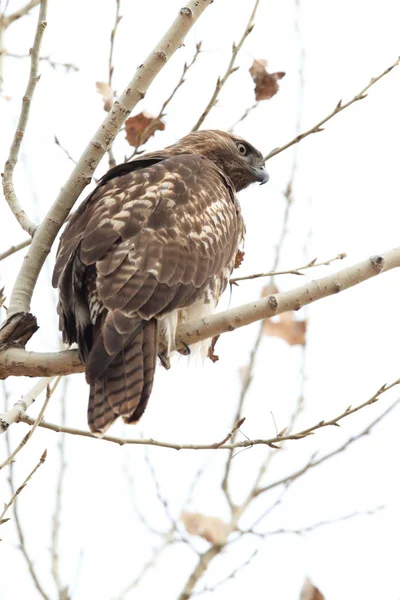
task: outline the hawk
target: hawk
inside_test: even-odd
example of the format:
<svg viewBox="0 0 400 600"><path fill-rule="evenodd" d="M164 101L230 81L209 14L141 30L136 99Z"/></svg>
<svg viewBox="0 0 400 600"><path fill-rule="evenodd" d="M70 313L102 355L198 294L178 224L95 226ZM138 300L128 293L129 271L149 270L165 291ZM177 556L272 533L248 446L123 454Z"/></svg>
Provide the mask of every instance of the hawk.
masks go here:
<svg viewBox="0 0 400 600"><path fill-rule="evenodd" d="M236 194L253 182L265 183L268 179L262 154L242 138L217 130L206 130L192 133L162 151L146 154L109 170L71 218L61 237L53 277L53 286L59 288L58 312L64 341L70 344L77 342L90 390L87 424L93 433L100 435L120 416L128 423L136 422L144 412L152 389L157 353L165 367L174 345L176 329L179 323L212 313L227 284L244 237L244 225Z"/></svg>

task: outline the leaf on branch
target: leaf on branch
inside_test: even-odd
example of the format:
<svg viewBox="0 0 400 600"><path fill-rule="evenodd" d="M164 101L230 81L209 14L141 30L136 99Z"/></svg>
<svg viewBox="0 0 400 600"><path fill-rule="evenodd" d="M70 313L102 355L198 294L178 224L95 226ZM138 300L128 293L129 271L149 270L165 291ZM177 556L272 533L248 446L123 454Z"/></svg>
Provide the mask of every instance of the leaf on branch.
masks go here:
<svg viewBox="0 0 400 600"><path fill-rule="evenodd" d="M147 142L150 137L158 130L164 131L165 125L163 121L146 112L142 112L135 116L130 118L125 122L126 138L129 144L134 147L137 147Z"/></svg>
<svg viewBox="0 0 400 600"><path fill-rule="evenodd" d="M245 253L244 251L238 250L235 258L234 269L236 269L240 267L244 259Z"/></svg>
<svg viewBox="0 0 400 600"><path fill-rule="evenodd" d="M300 600L325 600L324 596L317 587L312 584L311 580L307 578L303 586L300 597Z"/></svg>
<svg viewBox="0 0 400 600"><path fill-rule="evenodd" d="M230 530L228 524L227 524L217 517L211 517L203 515L200 513L193 513L183 512L181 515L181 519L188 533L192 535L197 535L201 537L214 545L218 545L221 546L225 544Z"/></svg>
<svg viewBox="0 0 400 600"><path fill-rule="evenodd" d="M220 336L219 335L212 337L211 343L208 349L207 357L214 363L218 361L219 360L219 356L215 354L215 347L218 340Z"/></svg>
<svg viewBox="0 0 400 600"><path fill-rule="evenodd" d="M109 112L110 111L114 102L114 93L109 84L105 82L96 82L96 87L97 91L102 97L104 104L104 111Z"/></svg>
<svg viewBox="0 0 400 600"><path fill-rule="evenodd" d="M264 59L254 60L254 62L249 71L255 83L255 97L256 101L270 99L279 91L279 81L285 76L285 72L278 72L270 74L266 69L267 61Z"/></svg>

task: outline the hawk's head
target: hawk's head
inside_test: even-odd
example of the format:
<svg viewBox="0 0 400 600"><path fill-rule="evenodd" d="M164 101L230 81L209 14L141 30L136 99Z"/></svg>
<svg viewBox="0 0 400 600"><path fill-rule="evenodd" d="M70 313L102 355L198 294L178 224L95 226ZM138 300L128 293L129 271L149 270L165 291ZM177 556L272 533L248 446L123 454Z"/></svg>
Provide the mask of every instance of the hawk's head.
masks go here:
<svg viewBox="0 0 400 600"><path fill-rule="evenodd" d="M230 178L236 191L240 191L249 185L254 182L267 183L269 176L265 169L264 159L261 153L245 140L232 134L217 130L202 130L190 134L181 139L178 145L180 151L198 153L212 161Z"/></svg>

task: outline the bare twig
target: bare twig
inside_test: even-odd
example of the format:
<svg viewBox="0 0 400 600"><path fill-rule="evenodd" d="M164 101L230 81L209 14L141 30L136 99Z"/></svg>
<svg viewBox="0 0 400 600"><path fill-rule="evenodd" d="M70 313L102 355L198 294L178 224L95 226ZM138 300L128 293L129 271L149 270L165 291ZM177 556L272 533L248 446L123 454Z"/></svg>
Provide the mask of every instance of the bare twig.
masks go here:
<svg viewBox="0 0 400 600"><path fill-rule="evenodd" d="M370 433L375 426L379 423L393 410L400 404L400 398L399 398L386 409L375 419L371 422L362 430L357 434L349 438L341 445L332 451L319 457L313 456L310 459L304 466L281 479L276 480L264 486L258 488L252 496L256 497L262 494L282 485L286 486L289 482L293 482L310 470L343 452L348 449L348 447Z"/></svg>
<svg viewBox="0 0 400 600"><path fill-rule="evenodd" d="M215 590L236 577L238 573L247 567L253 560L257 555L260 550L256 549L252 553L247 560L231 571L231 573L223 579L217 582L211 586L206 586L199 590L193 593L192 596L197 596L207 592L211 593L215 592Z"/></svg>
<svg viewBox="0 0 400 600"><path fill-rule="evenodd" d="M19 515L18 506L18 495L14 499L13 508L14 520L17 532L19 543L19 547L22 555L25 561L34 584L37 590L44 600L50 600L50 598L45 591L38 577L34 563L29 553L26 545L24 533ZM12 495L14 495L16 488L14 484L14 467L15 463L11 462L9 465L9 470L8 481L10 489ZM9 432L7 430L6 437L6 445L7 453L11 455L11 449ZM5 400L5 408L7 411L7 405L8 393L6 388L4 386Z"/></svg>
<svg viewBox="0 0 400 600"><path fill-rule="evenodd" d="M12 506L17 497L22 491L26 486L35 473L45 461L47 456L47 450L45 450L39 460L39 461L36 465L24 480L22 484L16 489L11 498L9 502L5 504L3 510L0 515L0 524L4 523L4 522L10 520L8 519L3 520L5 516L10 507Z"/></svg>
<svg viewBox="0 0 400 600"><path fill-rule="evenodd" d="M340 253L334 257L325 261L321 262L317 262L317 258L310 261L306 264L302 266L295 268L287 270L275 271L273 270L269 272L253 274L251 275L234 278L233 277L230 281L231 284L235 284L240 281L249 280L264 277L273 277L279 275L291 274L296 275L304 275L303 271L314 267L327 266L336 261L341 260L348 257L346 253Z"/></svg>
<svg viewBox="0 0 400 600"><path fill-rule="evenodd" d="M174 52L181 46L186 35L207 7L211 4L211 0L188 0L187 4L180 10L177 18L143 64L139 66L134 77L122 94L117 100L85 150L64 186L55 202L38 228L23 264L18 275L10 299L9 316L18 312L29 312L31 300L38 276L56 236L79 195L90 181L95 169L127 117L138 101L143 98L149 86Z"/></svg>
<svg viewBox="0 0 400 600"><path fill-rule="evenodd" d="M53 517L51 541L51 550L52 574L58 593L59 600L68 600L68 592L67 588L62 582L59 563L59 537L61 521L61 515L63 492L63 486L66 468L65 447L65 436L60 436L58 443L59 459L60 463L57 476L56 495L55 507ZM60 400L61 410L61 424L65 426L66 418L66 405L68 384L68 380L64 379L63 389Z"/></svg>
<svg viewBox="0 0 400 600"><path fill-rule="evenodd" d="M400 247L379 255L373 256L366 260L325 277L288 291L278 293L206 318L179 326L177 333L177 339L181 342L190 345L202 340L245 326L256 321L278 315L287 311L297 310L316 301L345 290L382 273L400 266ZM76 350L72 350L55 353L35 353L16 348L8 348L0 352L0 379L13 375L44 376L75 373L84 371Z"/></svg>
<svg viewBox="0 0 400 600"><path fill-rule="evenodd" d="M247 118L248 115L252 112L259 106L259 102L257 101L245 110L241 117L228 129L228 132L233 132L236 126Z"/></svg>
<svg viewBox="0 0 400 600"><path fill-rule="evenodd" d="M56 381L52 389L50 387L47 383L46 390L46 396L45 401L37 417L34 421L33 425L31 429L24 437L19 444L9 456L0 465L0 470L12 462L14 462L16 454L23 448L32 436L38 425L40 425L41 419L42 419L48 403L60 380L60 376ZM19 402L23 403L23 399Z"/></svg>
<svg viewBox="0 0 400 600"><path fill-rule="evenodd" d="M332 426L338 426L338 422L351 415L376 402L387 391L400 384L400 380L397 380L389 385L383 385L371 398L359 405L353 408L350 406L339 415L329 420L323 420L307 428L295 433L290 433L286 434L286 428L273 437L266 439L248 439L228 444L219 442L211 444L180 444L161 441L150 438L127 439L104 435L101 439L87 431L51 423L40 421L39 426L61 433L67 433L104 441L112 442L122 446L125 445L142 445L155 446L178 450L214 450L221 449L229 451L238 448L245 448L257 445L264 445L274 448L279 448L278 444L285 441L292 440L299 440L309 436L319 429ZM34 423L34 419L22 413L20 420L25 423L30 424Z"/></svg>
<svg viewBox="0 0 400 600"><path fill-rule="evenodd" d="M0 261L1 261L22 249L28 246L31 242L31 238L30 238L18 244L13 246L12 246L7 250L1 253L0 254Z"/></svg>
<svg viewBox="0 0 400 600"><path fill-rule="evenodd" d="M30 220L20 204L15 192L13 180L14 170L17 163L22 140L24 136L28 120L32 98L38 81L39 54L41 42L46 25L47 0L41 0L40 5L39 17L33 46L31 52L31 64L30 73L26 90L23 98L21 111L13 141L10 148L10 152L4 168L3 179L3 191L5 198L11 209L14 215L23 229L33 237L36 228L35 224ZM26 5L24 14L39 2L34 1ZM7 19L11 19L14 15L10 15Z"/></svg>
<svg viewBox="0 0 400 600"><path fill-rule="evenodd" d="M222 88L228 79L239 67L235 67L235 62L239 52L248 36L249 36L254 27L255 18L259 3L259 0L256 0L248 22L242 35L238 43L233 43L231 57L226 71L222 78L218 77L214 91L206 107L191 131L196 131L200 128L207 116L215 105L218 99L219 94Z"/></svg>
<svg viewBox="0 0 400 600"><path fill-rule="evenodd" d="M374 515L385 508L385 506L376 506L378 507L363 511L354 511L350 513L333 518L324 520L294 529L288 529L282 528L264 532L259 532L251 528L247 530L241 530L241 534L251 534L262 538L266 538L278 535L286 534L297 535L303 535L317 529L341 522L348 521L360 516L369 516Z"/></svg>
<svg viewBox="0 0 400 600"><path fill-rule="evenodd" d="M202 41L196 44L196 49L193 57L190 63L185 63L183 69L180 79L172 91L170 95L164 102L158 114L148 125L140 137L143 139L147 139L147 130L151 131L154 123L154 121L158 121L165 117L165 111L167 107L174 97L180 87L182 86L186 79L185 78L188 72L196 61L201 51ZM133 153L130 155L125 157L125 162L130 160L140 153L141 143L139 143L135 148Z"/></svg>
<svg viewBox="0 0 400 600"><path fill-rule="evenodd" d="M372 78L367 86L366 86L350 100L343 104L341 99L334 109L324 118L315 125L306 131L298 135L290 141L282 146L274 149L264 159L268 160L290 147L298 143L309 135L323 131L323 125L335 116L356 102L363 99L367 96L367 92L371 87L385 76L400 63L400 56L393 64L376 77Z"/></svg>
<svg viewBox="0 0 400 600"><path fill-rule="evenodd" d="M68 71L79 71L79 67L78 67L72 63L65 63L54 61L48 56L40 56L39 61L43 62L47 62L53 69L60 68L64 68ZM31 54L22 54L12 53L7 51L3 49L4 50L0 50L0 54L7 57L11 58L20 59L30 58Z"/></svg>

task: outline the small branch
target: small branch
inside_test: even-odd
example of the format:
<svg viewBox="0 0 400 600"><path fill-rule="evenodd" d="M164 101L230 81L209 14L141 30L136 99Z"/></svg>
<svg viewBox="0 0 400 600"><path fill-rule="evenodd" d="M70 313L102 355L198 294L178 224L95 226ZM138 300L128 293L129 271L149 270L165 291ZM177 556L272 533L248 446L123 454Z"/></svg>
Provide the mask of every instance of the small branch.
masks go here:
<svg viewBox="0 0 400 600"><path fill-rule="evenodd" d="M39 61L43 62L47 62L51 67L55 69L60 67L64 68L68 71L75 71L76 73L80 69L75 65L71 63L65 63L54 61L48 56L40 56ZM20 59L30 58L31 54L22 54L12 53L7 51L3 49L4 50L0 50L0 54L7 57L11 58Z"/></svg>
<svg viewBox="0 0 400 600"><path fill-rule="evenodd" d="M6 412L0 415L0 433L6 431L11 424L19 421L21 416L31 405L42 391L49 385L53 378L54 377L46 377L48 378L43 378L37 382L35 386ZM46 402L47 398L48 391L46 394ZM4 464L0 468L1 469Z"/></svg>
<svg viewBox="0 0 400 600"><path fill-rule="evenodd" d="M242 115L227 131L229 132L233 132L236 126L247 118L248 115L252 112L259 106L259 102L258 101L246 109Z"/></svg>
<svg viewBox="0 0 400 600"><path fill-rule="evenodd" d="M31 244L31 238L30 238L18 244L13 246L12 246L7 250L2 253L0 253L0 261L1 261L15 253Z"/></svg>
<svg viewBox="0 0 400 600"><path fill-rule="evenodd" d="M240 533L245 534L251 534L265 539L266 538L278 535L286 534L297 535L303 535L317 529L341 522L348 521L360 516L369 516L374 515L379 511L384 509L384 506L378 506L372 509L364 511L357 511L334 518L320 521L300 528L292 529L288 529L282 528L265 532L257 532L252 529L246 530L241 530Z"/></svg>
<svg viewBox="0 0 400 600"><path fill-rule="evenodd" d="M40 424L49 401L59 382L61 378L59 377L56 381L52 389L50 387L47 383L46 390L46 396L45 401L37 417L34 421L31 429L24 437L19 444L3 463L0 464L0 470L9 464L15 461L15 457L20 450L24 447L32 436L38 425ZM4 427L3 414L0 418L0 426ZM9 426L7 425L4 430L5 432ZM29 396L32 394L33 390L27 395ZM8 412L11 412L15 406ZM23 399L19 402L23 403Z"/></svg>
<svg viewBox="0 0 400 600"><path fill-rule="evenodd" d="M371 79L368 85L364 87L361 91L345 104L342 104L342 100L340 100L334 109L324 118L308 130L298 135L289 142L282 146L274 149L265 158L266 161L270 159L288 148L298 143L309 135L323 131L323 125L335 116L356 102L363 99L367 96L367 92L371 87L395 68L400 62L400 56L393 64L376 77Z"/></svg>
<svg viewBox="0 0 400 600"><path fill-rule="evenodd" d="M296 275L304 275L303 271L310 268L323 266L327 266L335 261L340 260L347 258L347 253L341 253L332 258L322 262L317 263L317 257L303 266L288 270L277 271L273 271L234 278L230 279L230 284L235 284L240 281L249 280L264 277L273 277L279 275L291 274Z"/></svg>
<svg viewBox="0 0 400 600"><path fill-rule="evenodd" d="M135 106L144 96L150 85L172 55L182 44L187 34L213 0L188 0L187 4L180 10L177 18L143 64L139 66L134 77L122 94L116 101L90 142L67 181L61 189L59 196L36 231L35 236L19 272L11 295L8 316L18 312L29 312L31 300L38 277L47 255L60 229L78 197L90 181L96 167L119 131L125 120Z"/></svg>
<svg viewBox="0 0 400 600"><path fill-rule="evenodd" d="M318 300L343 291L382 273L400 266L400 247L382 254L374 256L366 260L324 277L288 291L278 293L212 316L190 323L179 326L176 339L189 345L236 329L257 321L277 315L287 311L297 310ZM80 361L76 349L55 353L35 353L16 348L8 348L0 352L0 379L15 375L38 376L53 376L82 372L84 368Z"/></svg>
<svg viewBox="0 0 400 600"><path fill-rule="evenodd" d="M32 580L37 590L43 599L44 600L50 600L50 597L46 593L38 577L34 563L29 553L26 545L24 533L18 510L18 494L15 498L13 505L14 520L17 532L19 543L19 548L28 568ZM14 477L14 470L15 462L10 462L9 469L8 481L12 496L15 492ZM6 445L7 453L11 454L10 438L8 430L6 433ZM7 410L7 403L8 393L6 388L4 385L5 401L5 407Z"/></svg>
<svg viewBox="0 0 400 600"><path fill-rule="evenodd" d="M40 47L44 31L47 24L46 22L47 0L41 0L40 5L39 17L34 42L31 51L31 64L30 73L26 90L22 102L22 106L16 132L10 148L10 152L4 168L3 179L3 192L6 200L9 205L12 212L23 229L33 237L36 227L24 211L16 195L13 180L14 170L17 163L22 140L24 136L29 116L31 103L36 86L40 76L38 76L39 58ZM13 14L19 14L18 18L27 12L39 2L35 0L27 5L17 13ZM10 19L13 15L7 18Z"/></svg>
<svg viewBox="0 0 400 600"><path fill-rule="evenodd" d="M7 28L10 24L26 15L34 8L40 3L40 0L31 0L27 4L8 16L3 16L3 22L5 25Z"/></svg>
<svg viewBox="0 0 400 600"><path fill-rule="evenodd" d="M254 498L279 486L288 486L311 469L323 463L348 449L348 447L366 435L369 435L374 427L379 423L392 411L400 404L400 398L399 398L361 431L357 434L347 439L343 444L332 451L318 458L312 456L307 464L281 479L273 481L273 482L257 489L253 495Z"/></svg>
<svg viewBox="0 0 400 600"><path fill-rule="evenodd" d="M260 549L256 549L252 553L247 560L234 569L230 574L223 579L211 586L206 586L200 590L193 593L192 595L196 596L200 595L204 593L211 593L215 592L215 590L236 577L238 573L247 567L253 560L257 555Z"/></svg>
<svg viewBox="0 0 400 600"><path fill-rule="evenodd" d="M234 67L235 62L239 52L248 36L249 36L254 27L255 18L259 3L259 0L256 0L254 4L252 12L241 38L237 44L233 43L231 58L226 71L222 78L218 77L215 89L205 109L191 131L197 131L201 126L208 115L216 103L220 92L228 79L239 67Z"/></svg>
<svg viewBox="0 0 400 600"><path fill-rule="evenodd" d="M65 437L61 435L58 442L59 460L59 467L57 475L56 495L52 526L51 543L51 561L52 565L51 569L53 577L57 590L59 600L68 600L68 588L62 582L60 573L59 556L59 539L61 520L61 515L63 492L63 487L66 469L65 446ZM68 380L64 379L63 391L60 399L61 411L61 424L64 425L66 421L66 400Z"/></svg>
<svg viewBox="0 0 400 600"><path fill-rule="evenodd" d="M182 86L186 79L185 78L188 72L196 61L201 51L202 42L200 41L196 46L196 50L191 62L189 64L185 63L183 69L181 77L179 81L173 90L170 95L165 101L162 106L158 114L149 124L146 129L143 133L141 137L145 140L147 136L146 134L147 130L151 131L154 121L158 121L165 117L165 111L167 107L174 97L180 87ZM137 155L140 154L141 142L135 148L133 153L130 155L125 157L125 162L129 161Z"/></svg>
<svg viewBox="0 0 400 600"><path fill-rule="evenodd" d="M15 491L9 502L5 504L2 512L0 515L0 525L4 523L4 518L6 514L9 509L13 504L17 497L22 491L26 486L35 473L45 461L47 456L47 450L45 450L42 455L39 461L33 469L28 475L23 482ZM10 519L5 519L6 522Z"/></svg>
<svg viewBox="0 0 400 600"><path fill-rule="evenodd" d="M179 444L161 441L150 438L127 439L104 435L101 439L87 431L51 423L40 421L39 426L61 433L68 433L73 435L77 435L101 441L107 441L115 443L121 446L126 445L142 445L162 447L177 450L216 450L221 449L230 451L237 448L245 448L257 445L265 445L275 449L279 449L278 443L290 440L299 440L309 436L319 429L331 426L338 426L339 421L378 401L382 394L394 387L400 384L400 379L389 385L383 385L373 396L363 403L353 408L350 406L342 413L336 417L328 421L323 420L307 428L296 433L290 433L285 436L285 429L272 438L264 439L248 439L238 442L234 442L229 444L219 442L211 444ZM19 421L29 424L33 424L35 420L25 414L21 414ZM256 496L261 492L258 489Z"/></svg>

